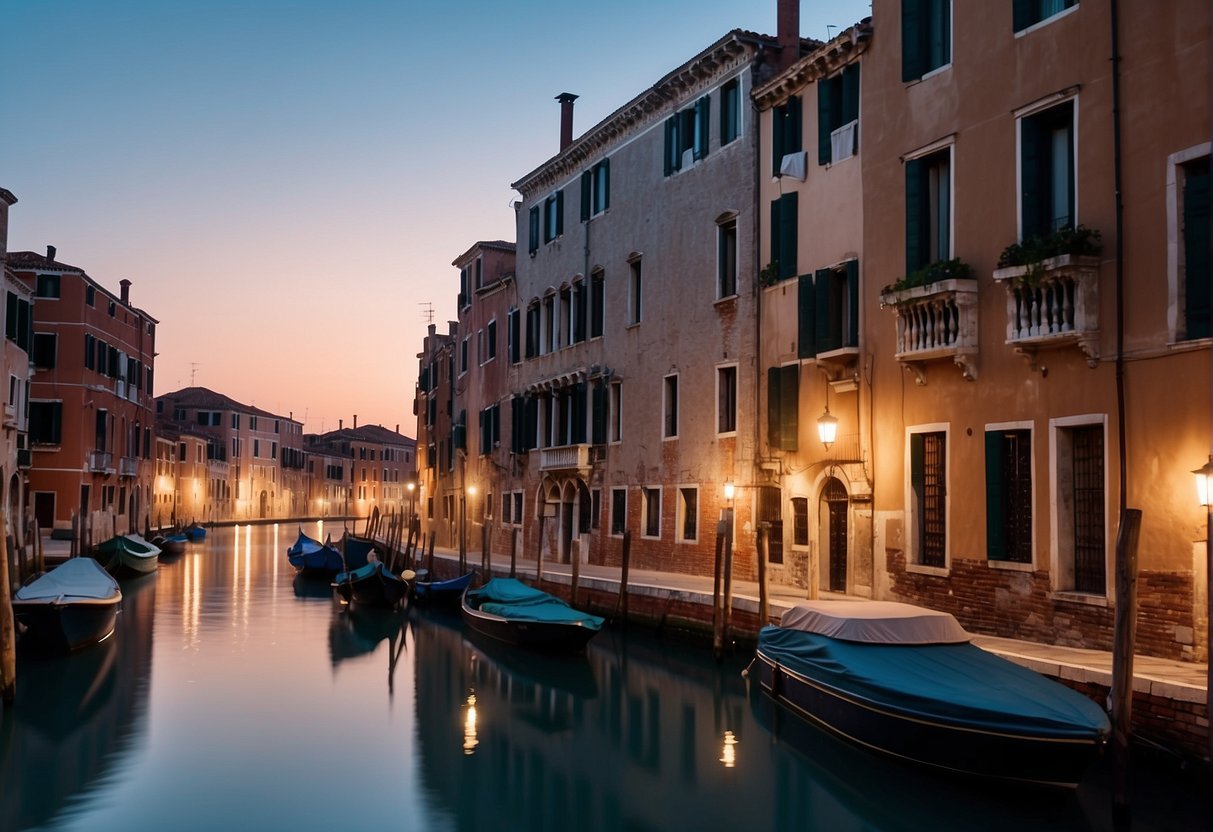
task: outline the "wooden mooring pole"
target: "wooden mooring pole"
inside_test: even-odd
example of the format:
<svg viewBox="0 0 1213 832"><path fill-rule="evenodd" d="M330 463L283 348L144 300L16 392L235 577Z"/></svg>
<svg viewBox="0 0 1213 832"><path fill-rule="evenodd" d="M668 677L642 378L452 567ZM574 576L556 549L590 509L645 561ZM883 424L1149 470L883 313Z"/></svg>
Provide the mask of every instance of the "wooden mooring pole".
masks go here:
<svg viewBox="0 0 1213 832"><path fill-rule="evenodd" d="M758 623L759 629L769 623L769 605L767 575L767 557L769 526L766 522L759 525L756 541L756 549L759 596Z"/></svg>
<svg viewBox="0 0 1213 832"><path fill-rule="evenodd" d="M516 578L517 574L517 558L518 538L519 530L513 529L511 531L510 554L510 568L509 577Z"/></svg>
<svg viewBox="0 0 1213 832"><path fill-rule="evenodd" d="M16 632L12 606L12 591L9 574L9 560L6 535L0 534L0 701L9 706L14 702L16 689ZM0 511L0 530L8 525L6 512Z"/></svg>
<svg viewBox="0 0 1213 832"><path fill-rule="evenodd" d="M631 548L631 535L630 530L625 530L622 539L621 570L621 575L618 606L622 609L620 614L623 621L628 621L628 590Z"/></svg>
<svg viewBox="0 0 1213 832"><path fill-rule="evenodd" d="M1142 514L1140 509L1125 509L1121 519L1116 548L1116 602L1114 627L1112 689L1111 687L1113 774L1113 824L1115 829L1128 829L1132 820L1129 802L1130 779L1130 744L1133 689L1133 671L1137 610L1137 550Z"/></svg>
<svg viewBox="0 0 1213 832"><path fill-rule="evenodd" d="M723 554L727 524L722 520L717 523L714 572L713 597L713 654L718 662L723 656L723 620L721 596L723 565Z"/></svg>

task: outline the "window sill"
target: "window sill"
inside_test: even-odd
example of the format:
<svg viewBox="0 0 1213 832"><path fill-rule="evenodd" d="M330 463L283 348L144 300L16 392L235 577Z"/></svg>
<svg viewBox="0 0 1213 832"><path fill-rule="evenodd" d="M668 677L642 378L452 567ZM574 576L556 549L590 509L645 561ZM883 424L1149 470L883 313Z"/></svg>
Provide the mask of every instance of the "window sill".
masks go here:
<svg viewBox="0 0 1213 832"><path fill-rule="evenodd" d="M1022 572L1035 572L1035 567L1033 563L1026 563L1013 561L999 560L986 560L988 568L996 570Z"/></svg>
<svg viewBox="0 0 1213 832"><path fill-rule="evenodd" d="M735 306L739 296L738 294L734 293L729 295L718 298L714 303L715 307Z"/></svg>
<svg viewBox="0 0 1213 832"><path fill-rule="evenodd" d="M1014 33L1014 37L1018 39L1047 26L1078 11L1079 4L1070 7L1034 23L1027 27Z"/></svg>
<svg viewBox="0 0 1213 832"><path fill-rule="evenodd" d="M642 535L639 537L643 540L649 540L660 541L662 536L658 535L653 536L651 535Z"/></svg>
<svg viewBox="0 0 1213 832"><path fill-rule="evenodd" d="M1106 596L1080 592L1069 590L1055 590L1048 594L1051 600L1079 604L1089 606L1105 608L1109 607L1109 601Z"/></svg>
<svg viewBox="0 0 1213 832"><path fill-rule="evenodd" d="M936 567L919 564L907 563L904 570L908 573L928 575L939 577L950 577L950 569L947 567Z"/></svg>
<svg viewBox="0 0 1213 832"><path fill-rule="evenodd" d="M633 322L626 325L624 329L629 330L637 328L640 326L640 322L636 321L638 322Z"/></svg>

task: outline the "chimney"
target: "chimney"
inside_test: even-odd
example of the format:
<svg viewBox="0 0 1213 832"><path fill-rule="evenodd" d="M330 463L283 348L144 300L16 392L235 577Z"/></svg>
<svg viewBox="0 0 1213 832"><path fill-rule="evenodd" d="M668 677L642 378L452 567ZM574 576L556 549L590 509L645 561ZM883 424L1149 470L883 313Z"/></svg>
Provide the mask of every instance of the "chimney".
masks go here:
<svg viewBox="0 0 1213 832"><path fill-rule="evenodd" d="M398 435L400 432L400 427L399 423L397 423L395 429L395 431Z"/></svg>
<svg viewBox="0 0 1213 832"><path fill-rule="evenodd" d="M57 250L55 246L51 245L47 245L46 250L46 259L49 261L55 261Z"/></svg>
<svg viewBox="0 0 1213 832"><path fill-rule="evenodd" d="M573 142L573 113L574 101L579 97L574 94L565 92L554 98L561 103L560 148L561 153Z"/></svg>
<svg viewBox="0 0 1213 832"><path fill-rule="evenodd" d="M358 418L356 414L353 417L353 428L357 430L357 424Z"/></svg>
<svg viewBox="0 0 1213 832"><path fill-rule="evenodd" d="M124 279L120 281L121 292L120 293L121 302L125 305L129 305L129 291L131 283L130 279Z"/></svg>
<svg viewBox="0 0 1213 832"><path fill-rule="evenodd" d="M342 430L343 428L343 419L339 419L339 430Z"/></svg>
<svg viewBox="0 0 1213 832"><path fill-rule="evenodd" d="M778 0L777 19L777 39L780 50L779 66L780 70L788 68L800 58L800 35L799 30L800 0Z"/></svg>

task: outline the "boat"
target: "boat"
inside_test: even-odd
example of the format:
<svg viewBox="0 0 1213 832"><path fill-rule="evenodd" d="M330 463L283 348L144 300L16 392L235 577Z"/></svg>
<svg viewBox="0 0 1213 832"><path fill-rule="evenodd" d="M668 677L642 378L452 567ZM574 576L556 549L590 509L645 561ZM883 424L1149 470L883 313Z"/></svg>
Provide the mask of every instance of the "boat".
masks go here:
<svg viewBox="0 0 1213 832"><path fill-rule="evenodd" d="M115 579L92 557L70 558L54 569L41 575L20 588L14 596L12 604L15 619L27 629L21 641L28 639L52 648L74 651L108 638L114 631L123 596Z"/></svg>
<svg viewBox="0 0 1213 832"><path fill-rule="evenodd" d="M161 549L162 558L166 556L176 556L184 553L189 538L186 534L179 532L167 535L160 534L153 537L151 543Z"/></svg>
<svg viewBox="0 0 1213 832"><path fill-rule="evenodd" d="M160 548L136 534L125 534L112 537L96 547L97 560L107 571L116 576L149 574L157 569L161 552Z"/></svg>
<svg viewBox="0 0 1213 832"><path fill-rule="evenodd" d="M384 563L374 560L361 567L338 573L332 583L332 587L346 602L361 606L395 607L400 604L408 589L408 580L413 577L412 571L408 570L402 575L397 575L385 567Z"/></svg>
<svg viewBox="0 0 1213 832"><path fill-rule="evenodd" d="M206 529L201 525L195 523L185 529L184 532L190 542L198 542L203 541L206 537Z"/></svg>
<svg viewBox="0 0 1213 832"><path fill-rule="evenodd" d="M870 749L934 768L991 779L1075 787L1111 733L1108 718L1098 704L1059 683L970 644L970 636L951 615L903 603L860 600L801 601L784 614L779 625L761 629L756 656L748 671L768 695L797 715Z"/></svg>
<svg viewBox="0 0 1213 832"><path fill-rule="evenodd" d="M314 577L330 577L344 570L345 566L341 552L331 544L331 537L323 543L308 536L300 529L296 542L286 550L289 563L302 574Z"/></svg>
<svg viewBox="0 0 1213 832"><path fill-rule="evenodd" d="M428 577L428 570L423 569L418 571L416 580L412 583L414 598L420 603L439 605L456 605L470 584L475 574L472 570L462 576L440 581L431 581Z"/></svg>
<svg viewBox="0 0 1213 832"><path fill-rule="evenodd" d="M356 570L366 565L370 562L370 556L374 550L375 543L372 538L353 535L347 531L343 534L340 549L343 556L346 570Z"/></svg>
<svg viewBox="0 0 1213 832"><path fill-rule="evenodd" d="M584 650L589 640L601 630L605 619L572 608L563 600L511 578L493 578L480 588L467 588L462 597L462 615L468 627L482 634L508 643L535 649L559 652L579 652Z"/></svg>

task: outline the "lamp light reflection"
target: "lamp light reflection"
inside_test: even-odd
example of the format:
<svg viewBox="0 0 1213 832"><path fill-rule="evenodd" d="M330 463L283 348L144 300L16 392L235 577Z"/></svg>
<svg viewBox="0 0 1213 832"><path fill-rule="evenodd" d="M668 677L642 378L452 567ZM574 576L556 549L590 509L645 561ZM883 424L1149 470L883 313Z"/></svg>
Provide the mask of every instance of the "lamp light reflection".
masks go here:
<svg viewBox="0 0 1213 832"><path fill-rule="evenodd" d="M725 768L734 768L736 764L736 752L735 747L738 742L734 734L731 730L726 730L724 734L722 756L719 761L723 763Z"/></svg>
<svg viewBox="0 0 1213 832"><path fill-rule="evenodd" d="M464 728L463 751L464 755L472 755L478 743L477 732L477 718L476 697L473 691L467 696Z"/></svg>

